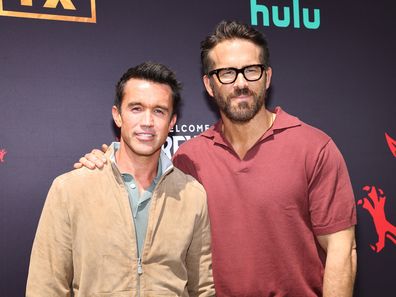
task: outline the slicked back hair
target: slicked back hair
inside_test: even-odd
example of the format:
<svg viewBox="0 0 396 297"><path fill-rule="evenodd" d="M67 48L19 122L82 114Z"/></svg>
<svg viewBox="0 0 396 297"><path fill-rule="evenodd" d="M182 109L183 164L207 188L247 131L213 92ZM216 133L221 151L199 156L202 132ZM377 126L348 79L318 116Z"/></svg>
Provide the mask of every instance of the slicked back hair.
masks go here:
<svg viewBox="0 0 396 297"><path fill-rule="evenodd" d="M201 43L201 58L202 70L204 74L208 74L209 71L212 70L213 65L213 61L209 58L209 52L217 45L222 42L227 40L240 39L246 40L250 41L262 49L261 59L261 63L267 68L269 65L269 53L268 44L264 34L250 26L236 21L221 21L215 28L212 34L207 36Z"/></svg>
<svg viewBox="0 0 396 297"><path fill-rule="evenodd" d="M131 79L141 79L153 82L167 85L171 88L172 92L172 98L173 102L172 115L177 115L179 111L180 101L181 103L181 97L180 93L181 89L181 84L176 78L175 73L166 66L162 64L153 62L145 62L134 67L128 69L122 76L116 85L116 94L114 104L121 113L121 106L124 94L124 89L127 82Z"/></svg>

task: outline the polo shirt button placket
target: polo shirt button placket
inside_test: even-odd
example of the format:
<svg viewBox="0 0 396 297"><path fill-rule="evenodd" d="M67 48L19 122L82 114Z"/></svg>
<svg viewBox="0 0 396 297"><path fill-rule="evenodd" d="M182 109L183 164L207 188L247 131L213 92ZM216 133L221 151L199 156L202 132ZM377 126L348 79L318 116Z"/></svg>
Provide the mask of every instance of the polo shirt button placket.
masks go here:
<svg viewBox="0 0 396 297"><path fill-rule="evenodd" d="M249 170L249 168L247 167L243 167L238 171L241 173L247 173Z"/></svg>

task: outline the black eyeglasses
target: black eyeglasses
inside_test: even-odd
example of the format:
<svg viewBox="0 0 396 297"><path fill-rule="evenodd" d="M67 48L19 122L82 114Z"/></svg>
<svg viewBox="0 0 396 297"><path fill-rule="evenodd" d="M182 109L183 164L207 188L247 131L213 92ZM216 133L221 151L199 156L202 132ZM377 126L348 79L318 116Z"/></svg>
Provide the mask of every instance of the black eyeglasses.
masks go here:
<svg viewBox="0 0 396 297"><path fill-rule="evenodd" d="M220 82L223 84L231 84L236 80L239 73L242 73L244 78L248 81L255 81L259 80L262 76L263 72L266 68L266 66L262 64L258 64L254 65L249 65L239 69L234 67L216 69L209 72L208 75L211 76L215 74Z"/></svg>

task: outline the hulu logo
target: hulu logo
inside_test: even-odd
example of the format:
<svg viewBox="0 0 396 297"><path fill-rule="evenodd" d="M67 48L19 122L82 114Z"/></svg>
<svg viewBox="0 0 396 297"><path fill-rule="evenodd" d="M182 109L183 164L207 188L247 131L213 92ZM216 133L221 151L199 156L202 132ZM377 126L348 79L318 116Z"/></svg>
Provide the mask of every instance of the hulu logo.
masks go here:
<svg viewBox="0 0 396 297"><path fill-rule="evenodd" d="M292 7L283 7L283 18L280 17L279 8L278 6L271 6L271 14L269 8L263 4L257 4L257 0L250 0L251 14L251 25L258 25L258 14L261 13L264 26L270 26L270 16L272 16L272 21L274 26L281 27L289 27L291 23L291 9L293 21L292 25L296 28L301 28L301 10L302 12L302 22L305 28L310 29L318 29L320 25L320 9L313 9L313 19L311 22L308 8L302 8L302 11L300 8L299 0L292 0Z"/></svg>

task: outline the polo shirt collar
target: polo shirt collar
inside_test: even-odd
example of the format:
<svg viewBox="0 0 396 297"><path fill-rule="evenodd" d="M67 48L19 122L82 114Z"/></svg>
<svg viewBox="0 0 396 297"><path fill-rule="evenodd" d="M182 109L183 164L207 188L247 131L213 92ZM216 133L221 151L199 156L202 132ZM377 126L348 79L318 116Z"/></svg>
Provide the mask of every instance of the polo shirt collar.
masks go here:
<svg viewBox="0 0 396 297"><path fill-rule="evenodd" d="M167 157L166 153L162 150L161 150L158 169L157 174L153 181L156 185L158 183L162 176L166 174L173 169L173 165L171 160ZM110 146L108 152L108 158L110 159L113 170L117 168L117 171L121 174L118 169L115 158L115 153L119 148L121 143L117 142L113 142Z"/></svg>
<svg viewBox="0 0 396 297"><path fill-rule="evenodd" d="M269 130L281 130L299 126L302 124L300 120L296 117L289 114L283 110L279 106L275 108L276 117L274 122L272 126Z"/></svg>
<svg viewBox="0 0 396 297"><path fill-rule="evenodd" d="M276 117L274 122L271 128L264 133L260 140L262 140L276 133L283 131L283 130L301 125L301 121L296 117L289 114L283 110L279 106L274 109L275 114L276 112ZM222 132L222 121L221 119L217 122L207 130L202 133L201 136L211 139L216 143L222 144L228 146L228 142L225 138Z"/></svg>

